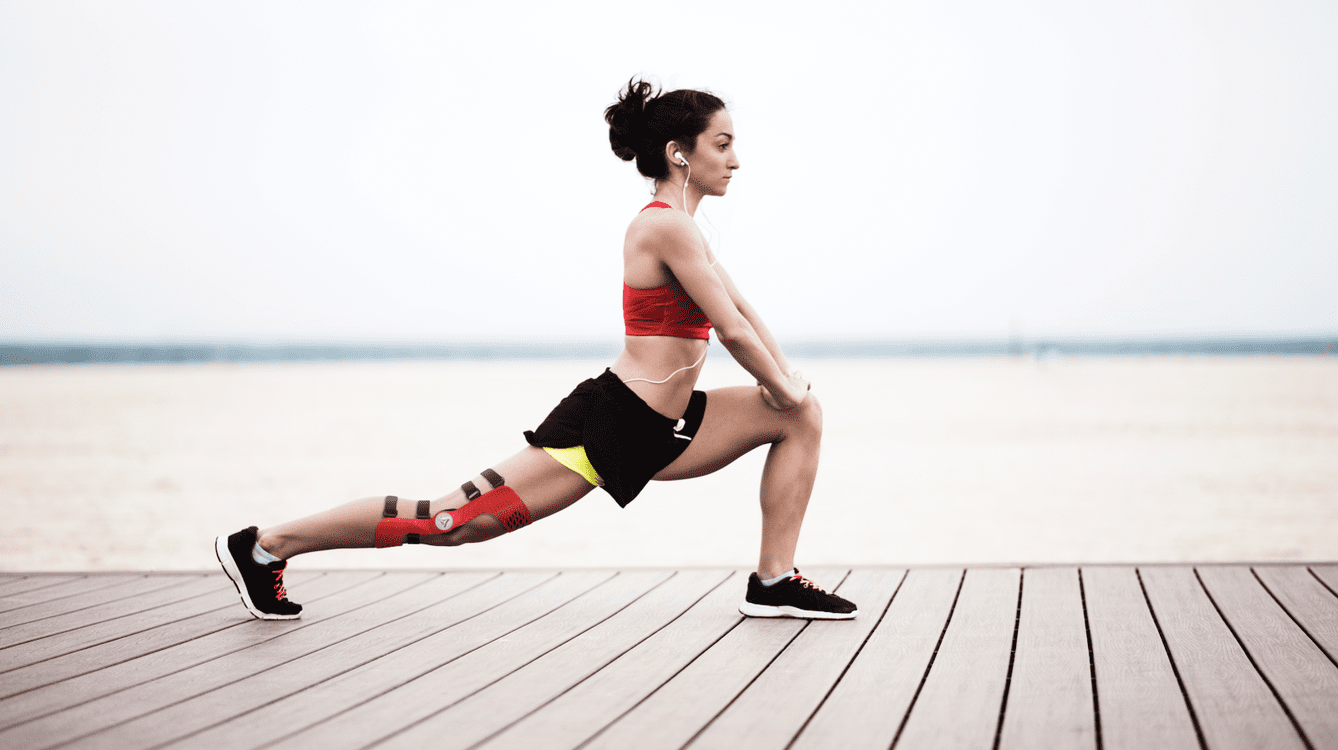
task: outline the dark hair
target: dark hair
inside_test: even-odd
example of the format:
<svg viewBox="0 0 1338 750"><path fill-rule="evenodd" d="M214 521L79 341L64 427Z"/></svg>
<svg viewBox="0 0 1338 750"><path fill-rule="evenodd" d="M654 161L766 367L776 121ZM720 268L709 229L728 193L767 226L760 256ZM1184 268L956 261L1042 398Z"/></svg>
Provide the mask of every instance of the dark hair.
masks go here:
<svg viewBox="0 0 1338 750"><path fill-rule="evenodd" d="M609 138L614 154L626 162L636 159L637 170L644 176L657 180L667 179L669 167L664 154L664 147L670 141L676 141L685 153L690 154L695 148L697 137L706 130L712 116L726 106L719 97L704 91L685 89L656 93L651 84L633 78L617 102L605 109L605 119L610 127Z"/></svg>

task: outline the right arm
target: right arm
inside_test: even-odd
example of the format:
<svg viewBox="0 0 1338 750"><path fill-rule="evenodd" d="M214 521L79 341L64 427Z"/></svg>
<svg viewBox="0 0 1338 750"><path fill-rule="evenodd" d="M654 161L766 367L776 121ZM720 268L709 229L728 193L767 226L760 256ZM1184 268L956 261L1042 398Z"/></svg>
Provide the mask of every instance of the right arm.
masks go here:
<svg viewBox="0 0 1338 750"><path fill-rule="evenodd" d="M690 297L710 319L719 339L740 366L755 377L764 390L764 397L773 408L787 410L798 406L807 396L808 382L786 371L783 358L779 360L733 298L723 276L709 265L706 251L687 215L679 214L666 216L656 221L653 230L645 234L645 249L666 265Z"/></svg>

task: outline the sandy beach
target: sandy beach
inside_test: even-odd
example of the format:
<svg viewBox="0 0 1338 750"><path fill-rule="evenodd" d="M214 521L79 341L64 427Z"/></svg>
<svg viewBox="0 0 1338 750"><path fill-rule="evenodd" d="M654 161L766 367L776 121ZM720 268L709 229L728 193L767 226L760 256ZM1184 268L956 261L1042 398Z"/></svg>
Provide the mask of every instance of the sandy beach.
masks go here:
<svg viewBox="0 0 1338 750"><path fill-rule="evenodd" d="M823 461L799 550L799 565L1338 560L1338 357L1069 358L1049 361L1018 357L969 359L817 360L801 363L825 409ZM0 370L0 570L212 570L212 537L252 524L266 526L355 498L389 493L412 499L434 498L523 446L521 431L534 426L577 381L600 372L605 362L489 361L9 367ZM754 565L758 538L757 482L764 453L757 451L710 478L653 485L624 511L598 490L563 513L489 544L453 549L411 547L320 553L293 563L312 568L446 568ZM700 385L705 388L750 382L737 365L712 358Z"/></svg>

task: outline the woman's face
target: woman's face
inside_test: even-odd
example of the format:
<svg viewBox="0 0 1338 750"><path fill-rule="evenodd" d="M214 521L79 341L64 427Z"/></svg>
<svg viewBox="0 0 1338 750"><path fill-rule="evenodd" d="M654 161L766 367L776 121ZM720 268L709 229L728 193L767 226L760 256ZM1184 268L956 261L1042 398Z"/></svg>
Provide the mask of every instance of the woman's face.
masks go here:
<svg viewBox="0 0 1338 750"><path fill-rule="evenodd" d="M712 116L705 131L698 135L693 154L686 156L691 166L690 181L703 195L724 196L733 172L740 166L734 150L734 128L728 111L721 109Z"/></svg>

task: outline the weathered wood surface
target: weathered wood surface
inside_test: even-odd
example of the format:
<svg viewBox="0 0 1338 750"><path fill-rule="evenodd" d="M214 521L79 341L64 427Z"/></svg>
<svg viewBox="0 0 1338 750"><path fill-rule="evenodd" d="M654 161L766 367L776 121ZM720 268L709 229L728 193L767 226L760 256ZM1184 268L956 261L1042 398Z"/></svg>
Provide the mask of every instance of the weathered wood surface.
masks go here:
<svg viewBox="0 0 1338 750"><path fill-rule="evenodd" d="M308 607L298 621L262 622L249 617L221 574L0 574L0 747L45 748L607 748L1107 748L1338 748L1338 565L1154 566L949 569L813 569L814 580L859 602L860 618L844 622L747 619L737 613L745 571L296 572L289 577L291 595Z"/></svg>
<svg viewBox="0 0 1338 750"><path fill-rule="evenodd" d="M1127 567L1094 567L1081 570L1090 635L1103 750L1198 750L1200 746L1189 708L1135 570Z"/></svg>
<svg viewBox="0 0 1338 750"><path fill-rule="evenodd" d="M1014 661L999 747L1003 750L1095 750L1095 715L1087 634L1078 570L1058 568L1036 568L1025 573Z"/></svg>

